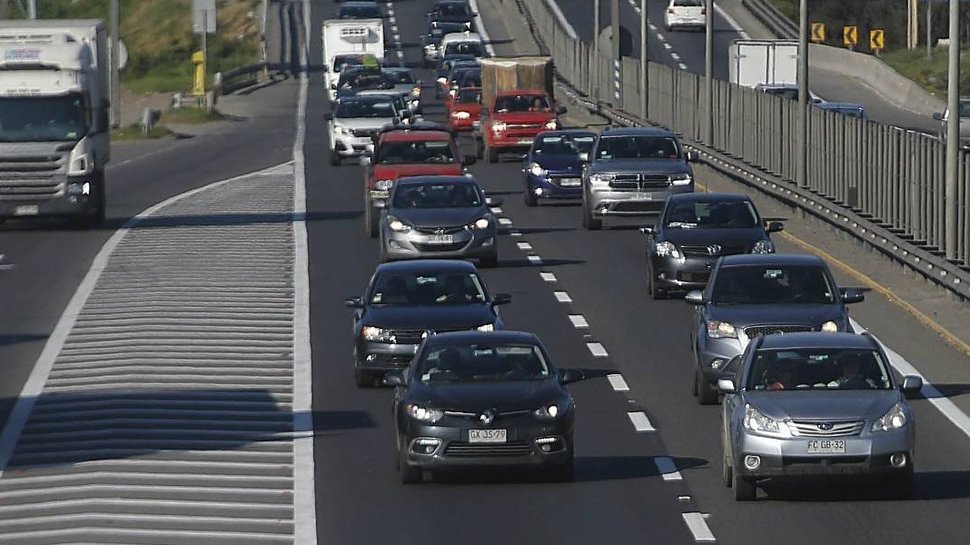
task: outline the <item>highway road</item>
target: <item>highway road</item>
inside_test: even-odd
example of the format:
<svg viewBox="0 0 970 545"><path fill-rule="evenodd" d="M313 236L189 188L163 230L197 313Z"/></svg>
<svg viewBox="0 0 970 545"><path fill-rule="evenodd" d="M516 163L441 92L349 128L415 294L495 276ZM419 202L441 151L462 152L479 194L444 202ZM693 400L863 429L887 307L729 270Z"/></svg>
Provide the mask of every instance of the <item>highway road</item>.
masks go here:
<svg viewBox="0 0 970 545"><path fill-rule="evenodd" d="M501 309L507 327L537 332L560 367L585 367L592 377L571 387L577 403L576 483L545 483L514 474L490 474L403 487L395 470L389 389L358 389L353 385L351 316L342 299L361 293L378 261L377 241L364 236L362 168L328 165L324 113L330 109L319 73L310 73L304 110L298 80L291 79L249 95L253 115L216 134L160 147L154 154L117 163L110 172L109 214L117 225L143 209L191 189L207 188L158 210L160 215L121 239L84 307L70 302L111 231L87 232L13 225L0 230L0 250L15 268L0 271L0 358L8 372L2 394L10 407L67 309L82 318L62 341L44 397L70 386L82 400L89 393L67 373L85 335L112 336L112 324L88 318L98 305L119 305L119 289L145 290L143 325L127 332L133 344L157 340L162 318L196 324L201 338L223 339L189 370L164 377L166 386L94 385L96 396L113 396L108 418L134 388L143 405L167 392L189 390L217 400L234 395L247 396L249 418L272 423L297 408L301 390L312 386L312 407L294 417L295 440L273 428L258 428L239 411L221 413L173 438L167 430L187 425L172 414L137 433L129 425L111 429L111 441L139 440L137 453L120 454L116 447L77 458L69 446L53 457L43 433L91 433L90 425L66 412L61 424L32 417L13 464L0 475L0 543L54 543L81 540L105 543L303 543L406 544L435 541L586 544L603 541L686 544L716 539L717 543L857 544L964 543L965 513L970 512L970 437L926 400L914 401L918 422L916 499L908 501L885 500L874 490L839 481L774 488L758 502L738 505L720 482L718 407L699 407L689 393L692 368L687 333L691 309L681 300L652 301L644 291L644 240L633 222L595 233L580 229L579 208L568 204L526 208L522 201L521 163L477 164L470 169L490 194L506 199L499 214L512 222L500 239L500 267L483 272L491 290L512 292L514 301ZM966 367L967 359L880 296L852 308L854 316L924 372ZM254 311L249 335L218 322L220 312L169 306L163 316L148 312L166 290L182 282L227 306L234 298ZM430 0L388 1L390 35L417 36ZM309 65L320 62L320 22L336 13L336 4L317 0L309 6ZM269 337L266 359L247 363L235 346ZM244 420L254 425L214 446L189 442L208 429L221 437ZM499 54L516 54L516 43L500 25L489 28ZM164 486L168 503L125 504L129 494L153 494ZM958 403L968 388L956 372L947 391ZM720 189L728 182L701 168L700 182ZM428 118L441 119L442 108L425 91ZM403 60L417 65L421 51L404 43ZM47 466L32 467L31 451L50 456ZM141 367L173 364L131 355ZM219 379L210 365L235 358ZM290 201L299 211L307 195L290 237ZM801 247L779 237L780 251L801 251ZM166 481L187 468L197 480ZM4 432L1 455L18 439ZM195 397L190 410L201 411L209 405ZM65 495L79 500L78 506L57 504ZM182 347L176 341L161 346L173 354ZM230 466L235 475L211 485ZM291 21L303 24L298 3ZM275 321L292 320L292 333ZM108 496L92 506L82 499ZM312 430L298 426L312 415ZM90 487L67 490L65 483Z"/></svg>

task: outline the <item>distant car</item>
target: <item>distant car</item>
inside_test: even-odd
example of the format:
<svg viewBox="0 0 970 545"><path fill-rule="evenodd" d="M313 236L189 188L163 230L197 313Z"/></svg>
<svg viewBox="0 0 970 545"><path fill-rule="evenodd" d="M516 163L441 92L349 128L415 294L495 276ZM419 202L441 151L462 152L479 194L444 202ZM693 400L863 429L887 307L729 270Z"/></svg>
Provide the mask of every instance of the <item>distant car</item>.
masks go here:
<svg viewBox="0 0 970 545"><path fill-rule="evenodd" d="M473 87L469 88L461 88L456 92L455 96L450 98L446 103L447 114L450 128L456 131L469 131L473 129L476 123L480 123L482 110L481 97L481 88Z"/></svg>
<svg viewBox="0 0 970 545"><path fill-rule="evenodd" d="M398 109L394 104L390 97L379 95L342 98L336 105L334 111L324 114L328 122L330 147L330 163L335 166L340 165L343 159L362 156L373 144L372 137L378 133L386 124L397 124L400 120L396 117Z"/></svg>
<svg viewBox="0 0 970 545"><path fill-rule="evenodd" d="M609 216L641 216L659 213L670 195L694 192L694 178L689 162L696 160L693 154L684 150L675 134L667 129L643 127L609 129L602 131L584 169L582 223L587 230L598 230L602 228L603 218Z"/></svg>
<svg viewBox="0 0 970 545"><path fill-rule="evenodd" d="M413 115L408 102L401 94L391 89L368 89L359 91L354 96L358 97L377 96L383 97L392 102L394 106L396 118L403 124L410 124L412 120Z"/></svg>
<svg viewBox="0 0 970 545"><path fill-rule="evenodd" d="M495 267L498 261L498 242L496 220L489 207L501 205L500 199L487 199L477 181L472 176L417 176L397 179L386 205L381 227L381 261L426 258L454 258L477 259L482 267Z"/></svg>
<svg viewBox="0 0 970 545"><path fill-rule="evenodd" d="M459 32L445 35L441 42L442 55L445 56L463 54L471 55L477 58L482 58L488 55L482 38L480 34L469 32Z"/></svg>
<svg viewBox="0 0 970 545"><path fill-rule="evenodd" d="M399 467L403 483L421 482L425 471L520 467L540 470L557 480L572 481L574 468L573 453L575 403L564 385L584 378L580 370L558 370L537 337L530 333L503 331L490 333L473 332L430 335L422 344L407 371L389 373L384 382L396 386L393 403Z"/></svg>
<svg viewBox="0 0 970 545"><path fill-rule="evenodd" d="M816 107L823 110L836 112L851 117L862 119L867 119L867 116L864 107L858 104L852 103L830 102L820 102L815 104Z"/></svg>
<svg viewBox="0 0 970 545"><path fill-rule="evenodd" d="M707 22L707 16L705 4L705 0L669 0L668 6L664 14L664 23L665 27L669 32L678 29L686 29L705 30Z"/></svg>
<svg viewBox="0 0 970 545"><path fill-rule="evenodd" d="M959 100L959 137L960 147L964 149L970 149L970 97L961 97ZM950 118L950 112L948 108L941 112L937 112L933 114L933 119L941 123L939 135L940 139L945 141L947 137L947 125Z"/></svg>
<svg viewBox="0 0 970 545"><path fill-rule="evenodd" d="M904 498L911 496L914 467L915 420L904 396L918 393L923 383L919 377L907 376L897 385L888 358L875 339L868 335L807 333L758 337L743 355L731 362L736 371L718 383L726 398L722 406L722 475L725 486L733 487L736 500L747 501L756 499L758 481L766 478L803 476L879 476L879 486L888 485L891 492Z"/></svg>
<svg viewBox="0 0 970 545"><path fill-rule="evenodd" d="M458 62L444 79L444 81L438 81L439 85L436 88L436 98L451 98L453 89L456 92L461 80L471 82L465 87L481 87L481 67L478 65L472 65Z"/></svg>
<svg viewBox="0 0 970 545"><path fill-rule="evenodd" d="M581 128L540 132L535 138L525 158L524 165L525 184L524 201L527 206L536 206L541 199L582 199L582 163L580 156L591 152L598 134Z"/></svg>
<svg viewBox="0 0 970 545"><path fill-rule="evenodd" d="M363 297L352 297L345 300L345 306L355 309L354 324L354 373L357 386L379 385L387 371L406 368L410 363L422 339L433 332L468 330L494 331L504 328L496 307L512 300L509 294L490 294L483 279L472 263L458 260L421 260L378 265Z"/></svg>
<svg viewBox="0 0 970 545"><path fill-rule="evenodd" d="M799 91L797 84L759 84L755 86L755 90L765 93L786 98L790 100L798 101ZM809 102L819 105L824 102L821 98L816 95L809 90Z"/></svg>
<svg viewBox="0 0 970 545"><path fill-rule="evenodd" d="M810 255L770 254L727 255L719 259L704 290L687 292L686 301L696 307L689 332L695 361L694 393L700 404L711 404L717 401L717 379L722 378L723 368L729 360L743 351L752 340L764 335L819 331L828 333L852 332L846 305L864 301L864 291L854 288L839 289L827 265L820 257Z"/></svg>
<svg viewBox="0 0 970 545"><path fill-rule="evenodd" d="M458 32L472 31L472 22L458 22L440 21L436 20L430 22L428 32L421 36L422 47L423 51L423 66L428 69L435 65L442 59L441 43L445 35Z"/></svg>
<svg viewBox="0 0 970 545"><path fill-rule="evenodd" d="M646 255L649 292L654 299L665 298L669 290L685 290L702 289L706 286L711 270L721 256L754 253L762 254L776 251L769 234L783 230L783 224L779 222L764 222L750 198L743 194L711 193L689 193L670 196L656 224L642 229L650 238Z"/></svg>
<svg viewBox="0 0 970 545"><path fill-rule="evenodd" d="M380 19L382 15L381 9L377 2L372 1L352 0L344 3L339 7L338 16L339 19Z"/></svg>
<svg viewBox="0 0 970 545"><path fill-rule="evenodd" d="M436 21L466 24L470 27L477 15L471 8L470 4L465 0L439 0L434 4L432 8L427 14L427 18L429 25Z"/></svg>
<svg viewBox="0 0 970 545"><path fill-rule="evenodd" d="M344 54L334 56L333 65L327 68L325 75L325 81L329 97L331 101L335 101L337 96L336 89L341 74L345 68L356 66L361 66L367 54Z"/></svg>
<svg viewBox="0 0 970 545"><path fill-rule="evenodd" d="M403 67L384 67L381 72L386 85L392 90L404 96L412 113L417 114L421 113L421 102L420 104L422 82L416 78L412 69Z"/></svg>
<svg viewBox="0 0 970 545"><path fill-rule="evenodd" d="M339 99L354 95L363 90L389 90L394 87L382 76L382 70L378 67L362 66L348 66L343 69L340 74L336 85L335 94L336 99Z"/></svg>

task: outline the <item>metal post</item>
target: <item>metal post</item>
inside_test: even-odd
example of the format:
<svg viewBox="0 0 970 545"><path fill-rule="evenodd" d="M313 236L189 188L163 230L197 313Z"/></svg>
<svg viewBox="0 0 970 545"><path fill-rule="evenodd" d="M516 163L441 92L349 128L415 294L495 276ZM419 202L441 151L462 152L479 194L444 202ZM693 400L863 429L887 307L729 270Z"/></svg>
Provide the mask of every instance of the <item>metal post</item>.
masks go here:
<svg viewBox="0 0 970 545"><path fill-rule="evenodd" d="M111 102L110 107L112 128L118 128L121 124L121 97L119 68L120 62L120 41L119 0L111 0L110 5L110 12L109 16L110 22L111 46L110 44L111 55L110 80Z"/></svg>
<svg viewBox="0 0 970 545"><path fill-rule="evenodd" d="M613 91L612 95L615 107L622 107L622 98L620 95L620 68L621 64L620 47L620 17L619 0L611 0L612 51L611 57L612 61L611 82Z"/></svg>
<svg viewBox="0 0 970 545"><path fill-rule="evenodd" d="M960 0L950 0L949 23L949 60L948 83L948 105L946 155L946 178L944 194L944 237L946 258L952 260L957 259L957 213L959 162L959 137L960 119L959 112L960 48L959 44L960 22Z"/></svg>
<svg viewBox="0 0 970 545"><path fill-rule="evenodd" d="M641 41L640 53L641 57L640 70L640 83L642 106L642 116L645 120L649 118L649 52L648 39L649 35L648 4L647 0L641 0L640 27L641 31L640 35Z"/></svg>
<svg viewBox="0 0 970 545"><path fill-rule="evenodd" d="M797 148L796 184L801 187L808 187L808 82L809 78L808 71L808 5L807 0L800 0L798 75L799 97L799 126Z"/></svg>
<svg viewBox="0 0 970 545"><path fill-rule="evenodd" d="M28 19L36 19L37 15L36 0L28 0Z"/></svg>
<svg viewBox="0 0 970 545"><path fill-rule="evenodd" d="M926 0L926 39L927 59L932 59L932 9L933 0Z"/></svg>
<svg viewBox="0 0 970 545"><path fill-rule="evenodd" d="M202 89L204 94L207 90L207 36L208 10L203 10L202 15L202 35L201 42L203 55Z"/></svg>
<svg viewBox="0 0 970 545"><path fill-rule="evenodd" d="M705 95L706 105L705 127L704 138L706 144L713 145L714 137L714 92L713 69L713 47L714 21L713 0L706 0L705 16L706 20L705 59L705 85L706 91Z"/></svg>
<svg viewBox="0 0 970 545"><path fill-rule="evenodd" d="M593 62L591 68L593 99L598 104L600 99L599 86L601 81L599 77L600 55L599 49L601 20L600 19L600 0L594 0L594 25L593 48Z"/></svg>

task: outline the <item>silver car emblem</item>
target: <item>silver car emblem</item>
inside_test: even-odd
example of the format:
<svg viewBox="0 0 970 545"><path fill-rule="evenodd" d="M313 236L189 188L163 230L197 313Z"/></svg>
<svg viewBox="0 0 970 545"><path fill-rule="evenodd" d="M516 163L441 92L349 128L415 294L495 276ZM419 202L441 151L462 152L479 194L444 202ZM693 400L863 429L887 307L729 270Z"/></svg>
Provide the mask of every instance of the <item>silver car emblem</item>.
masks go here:
<svg viewBox="0 0 970 545"><path fill-rule="evenodd" d="M825 431L829 431L833 429L835 424L827 422L825 423L821 423L817 424L817 428L820 430Z"/></svg>
<svg viewBox="0 0 970 545"><path fill-rule="evenodd" d="M778 331L777 329L774 333L778 335L784 335L785 333L785 331L780 329Z"/></svg>
<svg viewBox="0 0 970 545"><path fill-rule="evenodd" d="M722 249L721 245L717 244L713 244L708 246L707 247L708 254L713 256L721 253Z"/></svg>
<svg viewBox="0 0 970 545"><path fill-rule="evenodd" d="M491 410L485 410L479 417L479 421L485 426L489 426L494 421L495 417L495 413Z"/></svg>
<svg viewBox="0 0 970 545"><path fill-rule="evenodd" d="M442 228L438 228L436 229L435 230L435 234L440 235L445 234L446 229Z"/></svg>

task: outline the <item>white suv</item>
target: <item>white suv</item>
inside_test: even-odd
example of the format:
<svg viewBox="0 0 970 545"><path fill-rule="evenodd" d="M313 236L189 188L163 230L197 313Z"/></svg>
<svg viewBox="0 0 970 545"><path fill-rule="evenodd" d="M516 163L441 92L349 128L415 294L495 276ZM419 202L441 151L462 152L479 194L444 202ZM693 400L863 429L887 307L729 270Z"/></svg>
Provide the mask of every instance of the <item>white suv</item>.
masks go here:
<svg viewBox="0 0 970 545"><path fill-rule="evenodd" d="M707 16L705 4L705 0L670 0L664 15L665 28L669 31L679 28L689 28L703 30L706 28L707 20Z"/></svg>

